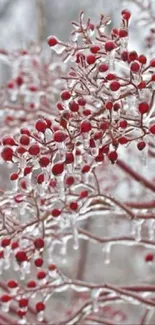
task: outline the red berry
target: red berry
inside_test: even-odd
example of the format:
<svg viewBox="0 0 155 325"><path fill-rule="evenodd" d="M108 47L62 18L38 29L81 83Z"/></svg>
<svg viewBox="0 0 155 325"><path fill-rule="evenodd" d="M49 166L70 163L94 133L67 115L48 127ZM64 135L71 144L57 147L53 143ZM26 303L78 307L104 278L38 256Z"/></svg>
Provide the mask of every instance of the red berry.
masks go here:
<svg viewBox="0 0 155 325"><path fill-rule="evenodd" d="M91 114L91 110L87 109L84 109L83 111L83 115L86 116L92 115Z"/></svg>
<svg viewBox="0 0 155 325"><path fill-rule="evenodd" d="M124 62L128 61L128 51L123 51L121 54L121 58Z"/></svg>
<svg viewBox="0 0 155 325"><path fill-rule="evenodd" d="M32 288L36 287L36 282L32 280L28 282L27 285L28 288Z"/></svg>
<svg viewBox="0 0 155 325"><path fill-rule="evenodd" d="M49 270L51 271L55 271L56 269L56 265L54 264L50 264L48 267Z"/></svg>
<svg viewBox="0 0 155 325"><path fill-rule="evenodd" d="M120 87L120 83L118 81L114 81L110 83L110 87L111 91L118 91Z"/></svg>
<svg viewBox="0 0 155 325"><path fill-rule="evenodd" d="M45 278L46 276L46 272L45 271L41 271L37 273L37 278L40 280Z"/></svg>
<svg viewBox="0 0 155 325"><path fill-rule="evenodd" d="M12 173L10 176L10 180L13 181L18 179L18 174L16 173Z"/></svg>
<svg viewBox="0 0 155 325"><path fill-rule="evenodd" d="M2 238L1 245L3 248L4 248L10 245L10 241L11 242L9 238L4 238L3 240Z"/></svg>
<svg viewBox="0 0 155 325"><path fill-rule="evenodd" d="M22 77L20 76L18 76L15 81L16 81L16 84L20 87L23 83L24 81Z"/></svg>
<svg viewBox="0 0 155 325"><path fill-rule="evenodd" d="M138 107L140 113L143 114L147 113L149 110L149 106L147 102L141 102Z"/></svg>
<svg viewBox="0 0 155 325"><path fill-rule="evenodd" d="M28 129L24 128L23 128L20 130L21 134L27 134L25 135L30 136L30 131Z"/></svg>
<svg viewBox="0 0 155 325"><path fill-rule="evenodd" d="M145 55L141 55L138 57L138 61L142 64L146 64L147 60L147 59Z"/></svg>
<svg viewBox="0 0 155 325"><path fill-rule="evenodd" d="M100 64L98 68L99 72L105 72L109 69L108 65L101 63L103 64Z"/></svg>
<svg viewBox="0 0 155 325"><path fill-rule="evenodd" d="M4 147L1 153L1 157L2 157L4 161L12 161L13 154L13 150L9 147Z"/></svg>
<svg viewBox="0 0 155 325"><path fill-rule="evenodd" d="M111 110L113 107L113 103L110 101L106 102L105 105L106 109Z"/></svg>
<svg viewBox="0 0 155 325"><path fill-rule="evenodd" d="M81 171L82 173L86 173L90 171L90 166L89 165L85 165L85 167L84 165Z"/></svg>
<svg viewBox="0 0 155 325"><path fill-rule="evenodd" d="M121 28L119 31L119 33L118 33L120 38L123 38L128 36L128 30L126 29Z"/></svg>
<svg viewBox="0 0 155 325"><path fill-rule="evenodd" d="M48 157L44 156L40 158L39 163L41 167L47 167L49 165L50 161Z"/></svg>
<svg viewBox="0 0 155 325"><path fill-rule="evenodd" d="M112 162L112 163L116 161L118 156L116 151L112 151L110 152L109 152L108 156L110 161Z"/></svg>
<svg viewBox="0 0 155 325"><path fill-rule="evenodd" d="M140 69L140 64L136 61L137 62L132 62L130 68L133 73L135 73L139 71Z"/></svg>
<svg viewBox="0 0 155 325"><path fill-rule="evenodd" d="M133 52L130 52L128 56L129 58L129 62L133 61L138 60L138 55L136 51L131 51Z"/></svg>
<svg viewBox="0 0 155 325"><path fill-rule="evenodd" d="M116 47L115 43L112 41L107 41L105 44L105 51L108 52L109 52L115 49Z"/></svg>
<svg viewBox="0 0 155 325"><path fill-rule="evenodd" d="M153 74L151 78L151 81L155 81L155 74Z"/></svg>
<svg viewBox="0 0 155 325"><path fill-rule="evenodd" d="M32 167L27 166L27 167L24 168L24 176L25 176L31 173L32 171Z"/></svg>
<svg viewBox="0 0 155 325"><path fill-rule="evenodd" d="M52 47L58 44L58 40L53 36L49 36L51 37L48 37L47 42L50 47Z"/></svg>
<svg viewBox="0 0 155 325"><path fill-rule="evenodd" d="M8 89L13 89L15 85L16 84L12 81L9 81L7 85Z"/></svg>
<svg viewBox="0 0 155 325"><path fill-rule="evenodd" d="M149 131L153 134L155 134L155 124L153 125L149 128Z"/></svg>
<svg viewBox="0 0 155 325"><path fill-rule="evenodd" d="M21 319L26 315L26 311L20 309L20 310L17 311L18 318L19 316Z"/></svg>
<svg viewBox="0 0 155 325"><path fill-rule="evenodd" d="M68 135L64 132L60 131L56 131L54 134L54 141L60 143L64 142L66 140L67 136Z"/></svg>
<svg viewBox="0 0 155 325"><path fill-rule="evenodd" d="M34 240L34 244L35 248L39 250L43 248L44 246L44 240L41 238L37 238Z"/></svg>
<svg viewBox="0 0 155 325"><path fill-rule="evenodd" d="M53 209L51 212L51 213L53 217L57 217L61 214L61 210L57 209Z"/></svg>
<svg viewBox="0 0 155 325"><path fill-rule="evenodd" d="M14 250L18 248L19 246L18 242L16 241L14 242L12 242L11 247L12 250Z"/></svg>
<svg viewBox="0 0 155 325"><path fill-rule="evenodd" d="M120 109L120 105L117 101L115 104L114 102L114 111L118 111Z"/></svg>
<svg viewBox="0 0 155 325"><path fill-rule="evenodd" d="M29 145L30 141L30 138L26 135L22 135L19 140L20 144L25 145L25 146Z"/></svg>
<svg viewBox="0 0 155 325"><path fill-rule="evenodd" d="M144 89L146 86L146 82L145 81L141 81L138 85L137 87L140 89Z"/></svg>
<svg viewBox="0 0 155 325"><path fill-rule="evenodd" d="M70 164L74 162L74 156L72 152L67 152L66 154L66 158L65 162L66 164Z"/></svg>
<svg viewBox="0 0 155 325"><path fill-rule="evenodd" d="M139 141L141 142L138 142L137 147L140 151L144 149L146 145L147 144L143 141Z"/></svg>
<svg viewBox="0 0 155 325"><path fill-rule="evenodd" d="M88 191L84 190L85 191L81 191L80 195L80 199L86 198L88 195Z"/></svg>
<svg viewBox="0 0 155 325"><path fill-rule="evenodd" d="M106 122L101 122L100 127L100 129L104 131L108 129L109 126L107 122L105 121Z"/></svg>
<svg viewBox="0 0 155 325"><path fill-rule="evenodd" d="M74 112L78 112L79 108L79 104L74 101L73 101L71 102L70 102L69 106L71 111Z"/></svg>
<svg viewBox="0 0 155 325"><path fill-rule="evenodd" d="M41 267L43 264L43 259L42 258L38 258L35 260L35 264L37 267Z"/></svg>
<svg viewBox="0 0 155 325"><path fill-rule="evenodd" d="M131 12L129 10L125 9L123 10L122 10L121 14L124 20L128 21L129 20L131 16Z"/></svg>
<svg viewBox="0 0 155 325"><path fill-rule="evenodd" d="M95 158L95 161L98 162L103 162L104 161L104 157L102 153L98 154Z"/></svg>
<svg viewBox="0 0 155 325"><path fill-rule="evenodd" d="M43 311L45 308L45 304L42 302L38 302L36 305L36 311L39 312Z"/></svg>
<svg viewBox="0 0 155 325"><path fill-rule="evenodd" d="M111 32L111 35L115 37L117 37L119 32L117 28L113 28Z"/></svg>
<svg viewBox="0 0 155 325"><path fill-rule="evenodd" d="M148 253L145 257L145 261L148 262L152 262L154 259L154 255L152 253Z"/></svg>
<svg viewBox="0 0 155 325"><path fill-rule="evenodd" d="M42 184L43 183L45 178L44 175L45 174L39 174L37 177L37 182L38 184Z"/></svg>
<svg viewBox="0 0 155 325"><path fill-rule="evenodd" d="M116 75L111 73L110 73L106 76L106 80L110 81L116 79Z"/></svg>
<svg viewBox="0 0 155 325"><path fill-rule="evenodd" d="M33 144L29 147L29 151L28 149L30 155L35 156L37 156L40 152L40 148L38 144L36 143L34 144Z"/></svg>
<svg viewBox="0 0 155 325"><path fill-rule="evenodd" d="M92 45L90 48L90 51L94 54L96 54L99 50L100 52L100 46L96 45Z"/></svg>
<svg viewBox="0 0 155 325"><path fill-rule="evenodd" d="M25 251L18 251L15 256L17 261L17 262L21 263L22 262L27 261L27 256Z"/></svg>
<svg viewBox="0 0 155 325"><path fill-rule="evenodd" d="M16 151L18 154L22 155L26 152L27 152L26 148L22 147L23 146L19 146Z"/></svg>
<svg viewBox="0 0 155 325"><path fill-rule="evenodd" d="M128 139L127 138L122 136L122 137L119 138L118 141L120 144L124 144L128 143Z"/></svg>
<svg viewBox="0 0 155 325"><path fill-rule="evenodd" d="M73 176L68 176L65 181L66 185L68 186L72 186L74 184L75 180Z"/></svg>
<svg viewBox="0 0 155 325"><path fill-rule="evenodd" d="M62 174L64 170L64 163L56 163L52 168L52 173L56 176Z"/></svg>
<svg viewBox="0 0 155 325"><path fill-rule="evenodd" d="M95 55L88 55L86 59L88 64L90 65L95 63L96 59Z"/></svg>
<svg viewBox="0 0 155 325"><path fill-rule="evenodd" d="M127 121L126 120L122 120L121 122L120 120L119 126L124 129L127 127Z"/></svg>
<svg viewBox="0 0 155 325"><path fill-rule="evenodd" d="M69 206L71 210L77 210L78 208L78 203L76 202L71 202Z"/></svg>
<svg viewBox="0 0 155 325"><path fill-rule="evenodd" d="M45 132L47 128L47 123L43 120L38 120L35 125L36 130L39 132L45 133Z"/></svg>
<svg viewBox="0 0 155 325"><path fill-rule="evenodd" d="M153 67L155 67L155 59L152 59L150 62L150 66Z"/></svg>
<svg viewBox="0 0 155 325"><path fill-rule="evenodd" d="M18 283L14 280L9 280L7 284L8 288L13 289L18 287Z"/></svg>
<svg viewBox="0 0 155 325"><path fill-rule="evenodd" d="M86 104L86 100L84 98L80 98L78 99L78 103L80 106L84 106Z"/></svg>
<svg viewBox="0 0 155 325"><path fill-rule="evenodd" d="M99 131L95 133L94 136L94 140L98 140L102 138L103 134L101 131Z"/></svg>
<svg viewBox="0 0 155 325"><path fill-rule="evenodd" d="M62 101L63 100L69 100L71 96L70 92L68 91L63 91L61 94Z"/></svg>
<svg viewBox="0 0 155 325"><path fill-rule="evenodd" d="M12 146L16 145L15 141L12 137L8 136L5 136L2 140L2 144L5 145Z"/></svg>
<svg viewBox="0 0 155 325"><path fill-rule="evenodd" d="M12 299L9 295L5 294L0 297L2 298L0 298L3 303L7 303L8 302Z"/></svg>
<svg viewBox="0 0 155 325"><path fill-rule="evenodd" d="M19 306L20 308L24 308L28 306L28 299L24 298L23 298L19 300Z"/></svg>
<svg viewBox="0 0 155 325"><path fill-rule="evenodd" d="M81 131L82 133L86 133L90 131L92 127L91 128L91 124L90 121L85 121L81 122L81 127L80 125Z"/></svg>

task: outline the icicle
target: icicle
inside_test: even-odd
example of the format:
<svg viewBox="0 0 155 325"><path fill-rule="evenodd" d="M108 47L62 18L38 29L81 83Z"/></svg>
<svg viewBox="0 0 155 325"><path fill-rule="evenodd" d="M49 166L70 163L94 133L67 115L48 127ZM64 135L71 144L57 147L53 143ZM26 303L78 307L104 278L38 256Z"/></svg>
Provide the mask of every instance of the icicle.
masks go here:
<svg viewBox="0 0 155 325"><path fill-rule="evenodd" d="M22 324L20 325L24 324L27 324L27 321L25 317L20 318L17 322L17 324Z"/></svg>
<svg viewBox="0 0 155 325"><path fill-rule="evenodd" d="M64 238L62 238L62 243L60 253L62 257L62 263L65 264L66 262L67 248L67 240Z"/></svg>
<svg viewBox="0 0 155 325"><path fill-rule="evenodd" d="M99 311L99 305L98 300L101 290L102 289L93 289L91 295L93 301L92 306L93 312L96 313Z"/></svg>
<svg viewBox="0 0 155 325"><path fill-rule="evenodd" d="M83 134L83 145L84 149L88 149L90 146L90 132L89 132L85 134Z"/></svg>
<svg viewBox="0 0 155 325"><path fill-rule="evenodd" d="M148 225L148 230L149 240L152 241L154 240L154 234L155 224L155 220L151 219L150 220L149 219L147 223Z"/></svg>
<svg viewBox="0 0 155 325"><path fill-rule="evenodd" d="M105 244L104 245L104 246L102 250L104 253L104 260L105 264L109 264L110 262L110 258L111 248L112 244L111 243L107 243Z"/></svg>
<svg viewBox="0 0 155 325"><path fill-rule="evenodd" d="M44 197L45 193L45 183L44 182L41 184L37 184L36 188L37 192L39 195L39 196Z"/></svg>
<svg viewBox="0 0 155 325"><path fill-rule="evenodd" d="M65 173L63 173L55 178L57 178L57 185L59 193L59 195L60 199L64 200L65 196L65 192L64 179Z"/></svg>
<svg viewBox="0 0 155 325"><path fill-rule="evenodd" d="M141 152L141 158L142 164L146 169L148 166L148 146L143 150Z"/></svg>
<svg viewBox="0 0 155 325"><path fill-rule="evenodd" d="M108 62L107 62L109 66L109 69L113 71L115 70L115 55L116 51L114 50L110 52L109 52L107 56Z"/></svg>
<svg viewBox="0 0 155 325"><path fill-rule="evenodd" d="M10 269L11 262L10 264L10 258L8 258L6 259L5 257L3 266L4 270L6 270Z"/></svg>
<svg viewBox="0 0 155 325"><path fill-rule="evenodd" d="M73 249L75 250L79 249L79 240L77 226L76 224L77 214L73 214L75 215L71 215L71 219L70 220L71 226L73 237Z"/></svg>
<svg viewBox="0 0 155 325"><path fill-rule="evenodd" d="M40 311L39 313L38 311L37 317L37 321L42 322L44 319L44 311Z"/></svg>
<svg viewBox="0 0 155 325"><path fill-rule="evenodd" d="M134 220L133 223L132 227L133 225L132 233L135 238L135 239L137 242L141 241L141 235L143 220Z"/></svg>
<svg viewBox="0 0 155 325"><path fill-rule="evenodd" d="M15 193L16 192L18 188L18 179L14 180L11 181L12 189Z"/></svg>
<svg viewBox="0 0 155 325"><path fill-rule="evenodd" d="M25 271L25 274L30 274L31 270L30 268L31 266L30 262L26 261L23 263L23 271Z"/></svg>
<svg viewBox="0 0 155 325"><path fill-rule="evenodd" d="M9 301L5 302L1 302L1 311L5 312L5 313L9 312L11 301L10 299Z"/></svg>
<svg viewBox="0 0 155 325"><path fill-rule="evenodd" d="M52 47L52 51L53 50L58 54L62 54L66 48L66 46L62 44L58 43L58 44Z"/></svg>
<svg viewBox="0 0 155 325"><path fill-rule="evenodd" d="M60 142L62 143L57 143L57 147L59 152L60 158L59 156L59 160L65 160L66 156L66 147L65 142Z"/></svg>
<svg viewBox="0 0 155 325"><path fill-rule="evenodd" d="M3 272L3 267L4 259L2 258L0 258L0 276Z"/></svg>
<svg viewBox="0 0 155 325"><path fill-rule="evenodd" d="M11 262L10 256L11 250L10 245L8 246L4 249L4 262L3 266L4 270L8 270L10 268Z"/></svg>

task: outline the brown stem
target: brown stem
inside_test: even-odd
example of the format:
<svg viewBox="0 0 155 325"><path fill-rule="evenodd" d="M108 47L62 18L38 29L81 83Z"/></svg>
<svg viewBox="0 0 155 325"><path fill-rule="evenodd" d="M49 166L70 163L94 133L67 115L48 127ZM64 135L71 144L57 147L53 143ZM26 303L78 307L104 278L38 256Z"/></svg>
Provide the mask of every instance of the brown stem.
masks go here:
<svg viewBox="0 0 155 325"><path fill-rule="evenodd" d="M121 169L127 173L138 182L142 184L144 186L154 192L155 192L155 185L154 185L144 177L143 176L139 174L130 167L127 164L120 160L119 161L118 159L117 164Z"/></svg>
<svg viewBox="0 0 155 325"><path fill-rule="evenodd" d="M44 40L45 36L45 15L44 0L36 0L37 16L37 22L38 36L38 40L41 45Z"/></svg>

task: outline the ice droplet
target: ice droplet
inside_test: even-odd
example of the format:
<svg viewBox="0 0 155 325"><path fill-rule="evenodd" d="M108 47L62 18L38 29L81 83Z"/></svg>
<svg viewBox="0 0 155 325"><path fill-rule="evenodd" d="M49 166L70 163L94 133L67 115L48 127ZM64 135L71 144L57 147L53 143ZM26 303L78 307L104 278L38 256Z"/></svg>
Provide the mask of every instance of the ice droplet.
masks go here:
<svg viewBox="0 0 155 325"><path fill-rule="evenodd" d="M1 310L6 313L9 312L11 301L6 302L2 303L1 304Z"/></svg>
<svg viewBox="0 0 155 325"><path fill-rule="evenodd" d="M93 289L91 294L93 302L92 307L94 313L97 313L99 310L99 305L98 300L101 290L99 289Z"/></svg>
<svg viewBox="0 0 155 325"><path fill-rule="evenodd" d="M110 263L110 259L111 247L112 246L111 243L107 243L105 244L104 245L104 246L102 250L104 254L104 260L105 264L109 264Z"/></svg>
<svg viewBox="0 0 155 325"><path fill-rule="evenodd" d="M155 220L151 219L150 220L149 219L147 223L148 225L148 231L149 239L150 241L154 240L154 232L155 224Z"/></svg>
<svg viewBox="0 0 155 325"><path fill-rule="evenodd" d="M77 215L75 214L73 215L71 215L71 219L70 220L71 226L73 237L73 249L76 250L79 248L79 240L77 227L76 223Z"/></svg>
<svg viewBox="0 0 155 325"><path fill-rule="evenodd" d="M135 239L137 242L141 241L141 235L143 220L134 220L132 226L132 233L135 238Z"/></svg>
<svg viewBox="0 0 155 325"><path fill-rule="evenodd" d="M44 311L40 311L37 315L37 321L42 322L44 318Z"/></svg>
<svg viewBox="0 0 155 325"><path fill-rule="evenodd" d="M62 44L59 43L52 48L57 54L62 54L66 48L66 46Z"/></svg>

